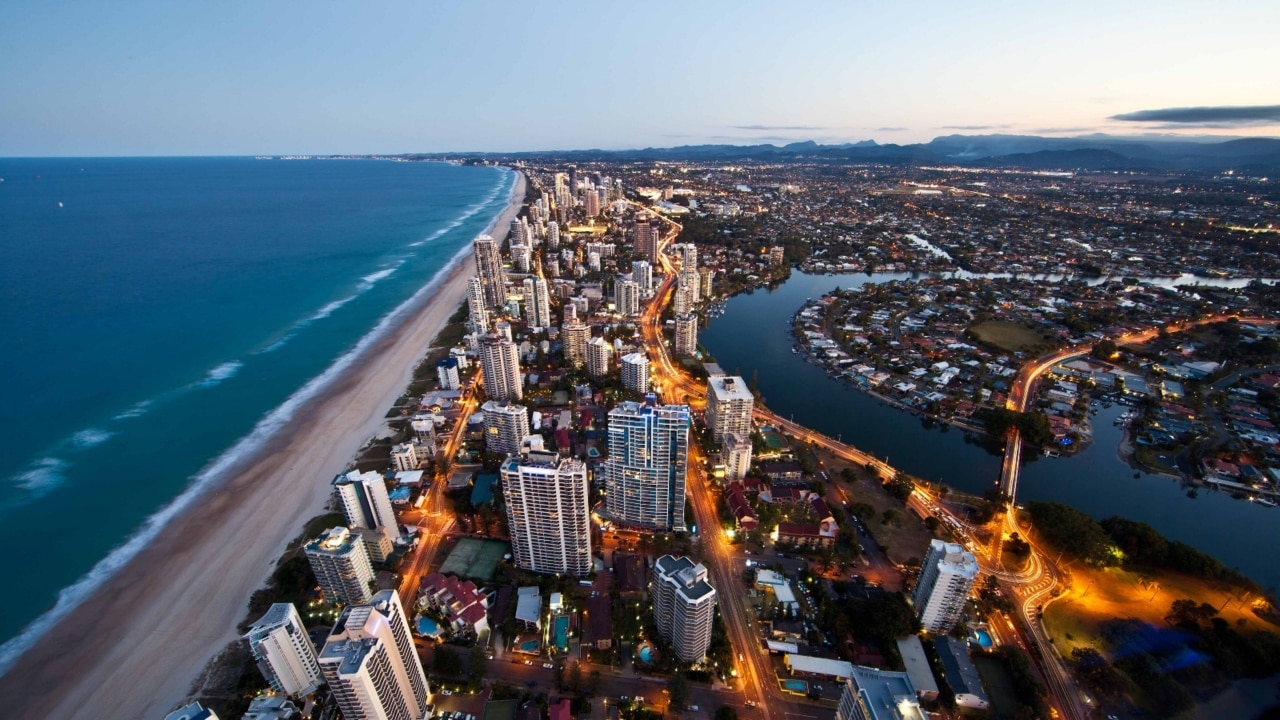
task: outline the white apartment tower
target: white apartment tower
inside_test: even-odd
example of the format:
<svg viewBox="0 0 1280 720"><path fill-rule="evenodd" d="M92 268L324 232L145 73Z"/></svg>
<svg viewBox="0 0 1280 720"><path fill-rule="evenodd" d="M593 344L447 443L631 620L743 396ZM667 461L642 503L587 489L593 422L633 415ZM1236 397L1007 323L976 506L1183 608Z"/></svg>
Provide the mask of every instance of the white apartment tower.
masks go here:
<svg viewBox="0 0 1280 720"><path fill-rule="evenodd" d="M673 312L676 316L688 314L692 312L696 301L695 293L695 289L683 282L679 282L674 293L673 304ZM676 277L679 281L684 278L684 273Z"/></svg>
<svg viewBox="0 0 1280 720"><path fill-rule="evenodd" d="M976 557L961 545L933 539L921 565L920 576L912 595L912 600L924 630L942 635L949 633L963 614L964 606L979 571Z"/></svg>
<svg viewBox="0 0 1280 720"><path fill-rule="evenodd" d="M515 453L519 451L521 442L530 432L529 413L525 407L506 401L489 400L481 406L484 417L486 448L489 452L502 453Z"/></svg>
<svg viewBox="0 0 1280 720"><path fill-rule="evenodd" d="M387 589L374 595L368 604L346 607L333 628L318 658L321 670L344 717L348 720L421 720L427 716L430 690L413 642L407 617L396 593Z"/></svg>
<svg viewBox="0 0 1280 720"><path fill-rule="evenodd" d="M332 482L348 525L357 529L365 541L365 550L371 559L380 562L384 562L393 550L393 543L401 537L400 531L383 477L377 472L360 473L355 470L336 476Z"/></svg>
<svg viewBox="0 0 1280 720"><path fill-rule="evenodd" d="M532 252L531 246L513 243L509 247L509 251L514 271L520 273L526 273L530 272Z"/></svg>
<svg viewBox="0 0 1280 720"><path fill-rule="evenodd" d="M512 456L501 466L501 477L511 537L513 556L518 567L534 572L582 576L592 572L590 513L588 502L589 486L585 464L581 460L561 457L556 453L544 450L541 437L530 436L518 456Z"/></svg>
<svg viewBox="0 0 1280 720"><path fill-rule="evenodd" d="M540 277L529 277L524 280L524 290L526 323L531 327L545 328L551 325L548 288L546 280Z"/></svg>
<svg viewBox="0 0 1280 720"><path fill-rule="evenodd" d="M623 387L637 393L645 394L649 392L649 362L645 354L636 352L628 354L622 357L620 362Z"/></svg>
<svg viewBox="0 0 1280 720"><path fill-rule="evenodd" d="M324 532L317 538L304 546L304 550L327 602L332 605L364 603L369 599L371 594L370 585L374 579L374 573L362 538L345 527L334 527Z"/></svg>
<svg viewBox="0 0 1280 720"><path fill-rule="evenodd" d="M295 698L311 694L323 683L315 649L296 609L292 603L276 603L253 625L245 636L252 654L264 677L275 691Z"/></svg>
<svg viewBox="0 0 1280 720"><path fill-rule="evenodd" d="M678 657L685 662L697 662L703 659L710 644L717 600L716 591L707 580L707 569L701 564L695 564L687 557L676 558L666 554L655 562L651 584L651 593L655 623L659 633L670 643Z"/></svg>
<svg viewBox="0 0 1280 720"><path fill-rule="evenodd" d="M547 223L546 234L546 245L549 250L555 250L559 248L560 237L559 226L556 221L551 221Z"/></svg>
<svg viewBox="0 0 1280 720"><path fill-rule="evenodd" d="M676 315L675 321L674 344L673 349L677 357L693 356L697 350L697 333L698 325L696 316L691 314Z"/></svg>
<svg viewBox="0 0 1280 720"><path fill-rule="evenodd" d="M722 455L726 469L725 480L729 482L741 482L749 470L751 465L753 448L750 436L734 432L725 433L722 449Z"/></svg>
<svg viewBox="0 0 1280 720"><path fill-rule="evenodd" d="M677 277L678 288L678 292L682 291L687 293L688 300L691 304L695 304L700 301L700 275L696 269L685 269L680 271Z"/></svg>
<svg viewBox="0 0 1280 720"><path fill-rule="evenodd" d="M587 364L588 374L594 377L603 377L609 373L613 348L603 337L597 337L587 343Z"/></svg>
<svg viewBox="0 0 1280 720"><path fill-rule="evenodd" d="M493 237L486 235L481 235L473 243L478 277L481 283L485 306L490 308L503 306L506 302L505 279L503 271L499 243Z"/></svg>
<svg viewBox="0 0 1280 720"><path fill-rule="evenodd" d="M472 276L468 281L467 299L468 305L468 331L475 333L483 333L488 331L489 321L489 313L487 309L483 283L479 276Z"/></svg>
<svg viewBox="0 0 1280 720"><path fill-rule="evenodd" d="M490 399L501 400L521 400L523 395L523 378L519 362L519 349L509 337L495 332L481 337L479 353L485 392Z"/></svg>
<svg viewBox="0 0 1280 720"><path fill-rule="evenodd" d="M706 422L711 429L715 443L722 443L726 433L738 433L750 437L754 397L741 377L737 376L721 376L709 378L706 406Z"/></svg>
<svg viewBox="0 0 1280 720"><path fill-rule="evenodd" d="M617 308L620 315L630 317L639 315L641 311L640 299L641 295L639 285L631 279L617 281Z"/></svg>
<svg viewBox="0 0 1280 720"><path fill-rule="evenodd" d="M685 503L690 414L688 406L680 405L657 406L655 396L649 395L644 404L625 400L610 412L607 438L608 456L601 470L606 490L606 511L609 517L623 524L665 531L686 531Z"/></svg>
<svg viewBox="0 0 1280 720"><path fill-rule="evenodd" d="M575 367L580 367L586 363L588 345L591 339L591 332L590 327L576 321L565 325L562 332L565 360ZM571 304L565 307L573 307Z"/></svg>
<svg viewBox="0 0 1280 720"><path fill-rule="evenodd" d="M652 265L646 260L637 260L633 262L631 272L631 280L639 285L642 296L646 297L652 294L653 290L653 286Z"/></svg>
<svg viewBox="0 0 1280 720"><path fill-rule="evenodd" d="M713 296L713 283L715 272L712 268L701 268L698 270L699 276L699 294L701 299L708 300Z"/></svg>

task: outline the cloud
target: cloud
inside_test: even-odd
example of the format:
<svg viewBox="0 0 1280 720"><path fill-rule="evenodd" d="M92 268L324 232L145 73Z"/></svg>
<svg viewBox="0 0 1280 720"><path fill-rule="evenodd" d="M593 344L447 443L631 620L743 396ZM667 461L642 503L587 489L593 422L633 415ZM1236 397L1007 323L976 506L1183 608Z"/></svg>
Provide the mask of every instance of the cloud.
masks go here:
<svg viewBox="0 0 1280 720"><path fill-rule="evenodd" d="M805 126L801 125L793 126L765 125L734 125L729 127L739 130L760 131L819 131L829 129L823 126Z"/></svg>
<svg viewBox="0 0 1280 720"><path fill-rule="evenodd" d="M983 130L1007 129L1011 126L1007 124L999 124L997 125L953 125L941 126L941 129L972 131Z"/></svg>
<svg viewBox="0 0 1280 720"><path fill-rule="evenodd" d="M904 127L881 127L873 129L877 132L901 132L910 130L910 128Z"/></svg>
<svg viewBox="0 0 1280 720"><path fill-rule="evenodd" d="M1029 132L1040 134L1054 134L1077 133L1090 133L1099 131L1101 129L1096 126L1077 126L1075 127L1052 127L1032 128Z"/></svg>
<svg viewBox="0 0 1280 720"><path fill-rule="evenodd" d="M1219 128L1274 125L1280 124L1280 105L1268 106L1228 106L1171 108L1144 110L1110 116L1110 120L1133 122L1160 123L1162 128L1175 128L1196 127Z"/></svg>

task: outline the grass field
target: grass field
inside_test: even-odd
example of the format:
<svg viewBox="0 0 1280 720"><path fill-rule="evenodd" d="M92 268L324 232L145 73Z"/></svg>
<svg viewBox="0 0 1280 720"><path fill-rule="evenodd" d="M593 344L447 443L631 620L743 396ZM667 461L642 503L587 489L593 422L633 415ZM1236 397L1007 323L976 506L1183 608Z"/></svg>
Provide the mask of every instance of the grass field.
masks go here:
<svg viewBox="0 0 1280 720"><path fill-rule="evenodd" d="M891 560L897 563L904 563L911 558L922 558L933 536L918 517L902 503L889 495L880 482L863 468L838 458L826 452L819 452L818 457L825 463L832 482L847 488L849 504L865 503L875 508L875 517L860 518ZM843 481L839 479L841 470L852 466L858 474L859 480L850 486L845 486ZM893 510L898 514L895 522L883 523L883 513L887 510Z"/></svg>
<svg viewBox="0 0 1280 720"><path fill-rule="evenodd" d="M982 341L1006 350L1010 352L1019 352L1035 346L1045 345L1048 341L1038 333L1020 324L1002 321L991 320L986 322L980 323L969 328Z"/></svg>
<svg viewBox="0 0 1280 720"><path fill-rule="evenodd" d="M1060 599L1046 607L1044 615L1045 626L1059 652L1066 656L1076 647L1090 647L1102 651L1102 644L1098 637L1099 626L1103 621L1124 618L1135 618L1159 627L1165 627L1164 618L1175 600L1187 598L1219 608L1219 615L1235 627L1242 619L1247 629L1275 631L1275 627L1254 615L1248 598L1237 591L1219 590L1193 578L1166 572L1152 580L1117 567L1100 570L1077 566L1072 568L1073 581L1071 589Z"/></svg>
<svg viewBox="0 0 1280 720"><path fill-rule="evenodd" d="M440 574L454 574L460 577L491 581L497 566L509 549L505 542L472 538L461 538L453 549L439 570Z"/></svg>

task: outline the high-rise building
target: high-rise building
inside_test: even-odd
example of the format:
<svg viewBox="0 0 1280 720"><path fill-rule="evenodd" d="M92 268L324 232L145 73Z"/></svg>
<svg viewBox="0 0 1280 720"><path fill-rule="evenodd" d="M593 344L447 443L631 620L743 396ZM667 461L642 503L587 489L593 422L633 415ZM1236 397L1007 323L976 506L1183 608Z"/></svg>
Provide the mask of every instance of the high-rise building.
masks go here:
<svg viewBox="0 0 1280 720"><path fill-rule="evenodd" d="M480 361L485 392L490 399L501 400L521 400L523 395L523 377L519 362L519 349L510 338L496 332L483 336L480 340Z"/></svg>
<svg viewBox="0 0 1280 720"><path fill-rule="evenodd" d="M925 720L929 717L919 705L916 690L907 673L883 670L855 665L851 669L850 676L845 679L841 698L837 707L836 720Z"/></svg>
<svg viewBox="0 0 1280 720"><path fill-rule="evenodd" d="M620 362L623 387L637 393L645 394L649 392L649 361L643 353L629 353L622 357Z"/></svg>
<svg viewBox="0 0 1280 720"><path fill-rule="evenodd" d="M657 253L660 240L657 228L650 223L649 216L644 213L639 213L636 218L634 232L635 241L634 246L636 254L653 265L658 263Z"/></svg>
<svg viewBox="0 0 1280 720"><path fill-rule="evenodd" d="M780 266L784 263L785 255L785 249L780 246L774 246L769 249L769 264L772 266Z"/></svg>
<svg viewBox="0 0 1280 720"><path fill-rule="evenodd" d="M682 314L675 317L674 352L677 357L693 356L696 352L698 343L697 338L697 316L690 314Z"/></svg>
<svg viewBox="0 0 1280 720"><path fill-rule="evenodd" d="M296 609L292 603L274 603L260 619L256 621L245 636L251 653L268 683L276 692L295 697L305 696L314 692L323 682L314 647Z"/></svg>
<svg viewBox="0 0 1280 720"><path fill-rule="evenodd" d="M639 284L629 279L617 281L617 307L619 314L623 316L632 317L640 314L641 310Z"/></svg>
<svg viewBox="0 0 1280 720"><path fill-rule="evenodd" d="M518 273L526 273L530 272L532 253L531 247L527 245L514 243L510 245L509 252L511 258L513 270Z"/></svg>
<svg viewBox="0 0 1280 720"><path fill-rule="evenodd" d="M519 451L521 442L530 432L528 411L525 407L506 401L489 400L480 407L484 415L486 450L496 453L514 453Z"/></svg>
<svg viewBox="0 0 1280 720"><path fill-rule="evenodd" d="M924 629L935 634L948 634L962 615L967 598L979 572L976 557L961 545L933 539L922 563L918 581L912 595L912 601Z"/></svg>
<svg viewBox="0 0 1280 720"><path fill-rule="evenodd" d="M575 320L573 323L565 325L562 330L564 352L566 361L574 367L580 367L586 363L588 346L591 338L591 332L590 327ZM571 303L565 307L574 307Z"/></svg>
<svg viewBox="0 0 1280 720"><path fill-rule="evenodd" d="M545 451L540 436L532 436L527 439L518 456L511 456L501 467L502 485L508 518L513 554L517 566L535 572L582 576L592 572L590 513L588 502L589 488L585 464L581 460L561 457L555 452Z"/></svg>
<svg viewBox="0 0 1280 720"><path fill-rule="evenodd" d="M393 543L402 537L382 474L375 472L360 473L354 470L334 477L333 485L349 527L360 529L359 533L365 541L365 549L371 559L383 563L393 550Z"/></svg>
<svg viewBox="0 0 1280 720"><path fill-rule="evenodd" d="M699 294L701 299L706 300L710 300L713 295L713 284L715 272L712 268L704 268L698 269L699 277Z"/></svg>
<svg viewBox="0 0 1280 720"><path fill-rule="evenodd" d="M548 288L546 280L540 277L529 277L524 280L524 290L526 323L530 326L543 328L551 326L551 320Z"/></svg>
<svg viewBox="0 0 1280 720"><path fill-rule="evenodd" d="M647 297L651 295L653 291L653 286L652 265L646 260L636 260L632 263L631 276L631 280L639 285L642 296Z"/></svg>
<svg viewBox="0 0 1280 720"><path fill-rule="evenodd" d="M324 532L317 538L304 546L304 550L327 602L332 605L363 603L371 597L370 585L375 578L368 554L361 536L344 527L334 527Z"/></svg>
<svg viewBox="0 0 1280 720"><path fill-rule="evenodd" d="M679 243L669 247L668 254L673 254L680 259L682 272L695 271L697 268L697 247L692 243Z"/></svg>
<svg viewBox="0 0 1280 720"><path fill-rule="evenodd" d="M738 433L750 437L754 397L742 378L738 376L709 377L705 412L707 425L712 431L715 443L722 443L726 433Z"/></svg>
<svg viewBox="0 0 1280 720"><path fill-rule="evenodd" d="M551 221L547 223L546 236L546 244L548 249L553 251L558 249L560 240L559 224L555 221Z"/></svg>
<svg viewBox="0 0 1280 720"><path fill-rule="evenodd" d="M644 404L626 400L610 411L607 440L608 456L602 469L606 493L606 508L608 516L623 524L665 531L686 531L685 505L690 413L688 406L680 405L656 406L656 398L650 395Z"/></svg>
<svg viewBox="0 0 1280 720"><path fill-rule="evenodd" d="M486 307L486 302L483 284L479 276L472 276L468 281L467 299L468 305L468 332L483 333L488 331L489 321L489 313Z"/></svg>
<svg viewBox="0 0 1280 720"><path fill-rule="evenodd" d="M440 389L445 390L456 390L460 389L461 385L459 373L459 361L457 357L451 356L443 359L437 363L436 367Z"/></svg>
<svg viewBox="0 0 1280 720"><path fill-rule="evenodd" d="M748 435L733 432L725 433L722 448L722 453L726 470L725 480L729 482L740 482L746 475L750 468L753 449L751 439Z"/></svg>
<svg viewBox="0 0 1280 720"><path fill-rule="evenodd" d="M686 662L697 662L703 659L710 644L717 600L716 591L707 580L707 569L701 564L695 564L687 557L675 558L669 554L656 560L651 581L651 594L655 624L660 635L670 643L677 657Z"/></svg>
<svg viewBox="0 0 1280 720"><path fill-rule="evenodd" d="M613 352L613 348L603 337L597 337L587 343L587 364L588 374L594 377L603 377L609 374L611 366L611 359Z"/></svg>
<svg viewBox="0 0 1280 720"><path fill-rule="evenodd" d="M345 608L329 635L318 659L324 677L344 718L351 720L422 720L427 716L430 690L413 642L407 617L395 591L387 590L374 594L369 603Z"/></svg>
<svg viewBox="0 0 1280 720"><path fill-rule="evenodd" d="M477 270L477 275L481 283L485 307L491 308L504 306L506 302L505 278L503 270L499 243L493 237L486 235L481 235L474 241L475 259Z"/></svg>
<svg viewBox="0 0 1280 720"><path fill-rule="evenodd" d="M684 315L692 313L695 302L694 288L681 282L677 286L674 292L673 307L673 314L677 316ZM684 276L677 276L678 281Z"/></svg>
<svg viewBox="0 0 1280 720"><path fill-rule="evenodd" d="M592 190L586 190L583 195L583 206L587 217L592 218L597 217L600 213L600 203L598 194Z"/></svg>

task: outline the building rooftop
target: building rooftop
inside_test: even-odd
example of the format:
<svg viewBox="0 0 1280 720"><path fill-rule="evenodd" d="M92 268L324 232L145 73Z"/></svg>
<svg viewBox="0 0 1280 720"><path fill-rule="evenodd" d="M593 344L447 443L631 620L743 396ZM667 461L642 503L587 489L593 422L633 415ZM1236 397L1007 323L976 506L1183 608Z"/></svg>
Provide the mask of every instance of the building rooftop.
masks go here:
<svg viewBox="0 0 1280 720"><path fill-rule="evenodd" d="M853 666L850 681L857 691L874 720L923 720L927 719L916 701L916 692L906 672L894 672L859 666Z"/></svg>
<svg viewBox="0 0 1280 720"><path fill-rule="evenodd" d="M847 661L794 654L788 654L785 658L785 662L792 672L843 678L847 678L852 675L854 666Z"/></svg>
<svg viewBox="0 0 1280 720"><path fill-rule="evenodd" d="M515 616L517 620L534 625L540 625L542 598L538 587L522 587L518 589L517 604Z"/></svg>
<svg viewBox="0 0 1280 720"><path fill-rule="evenodd" d="M717 376L708 378L708 385L709 393L714 395L717 401L744 400L755 400L745 381L739 376Z"/></svg>
<svg viewBox="0 0 1280 720"><path fill-rule="evenodd" d="M976 697L985 702L989 701L982 685L978 672L969 655L967 643L950 637L937 637L934 642L943 670L944 679L956 695L968 694Z"/></svg>
<svg viewBox="0 0 1280 720"><path fill-rule="evenodd" d="M920 638L916 634L897 639L897 646L904 663L906 671L912 684L918 693L933 695L938 694L938 687Z"/></svg>

